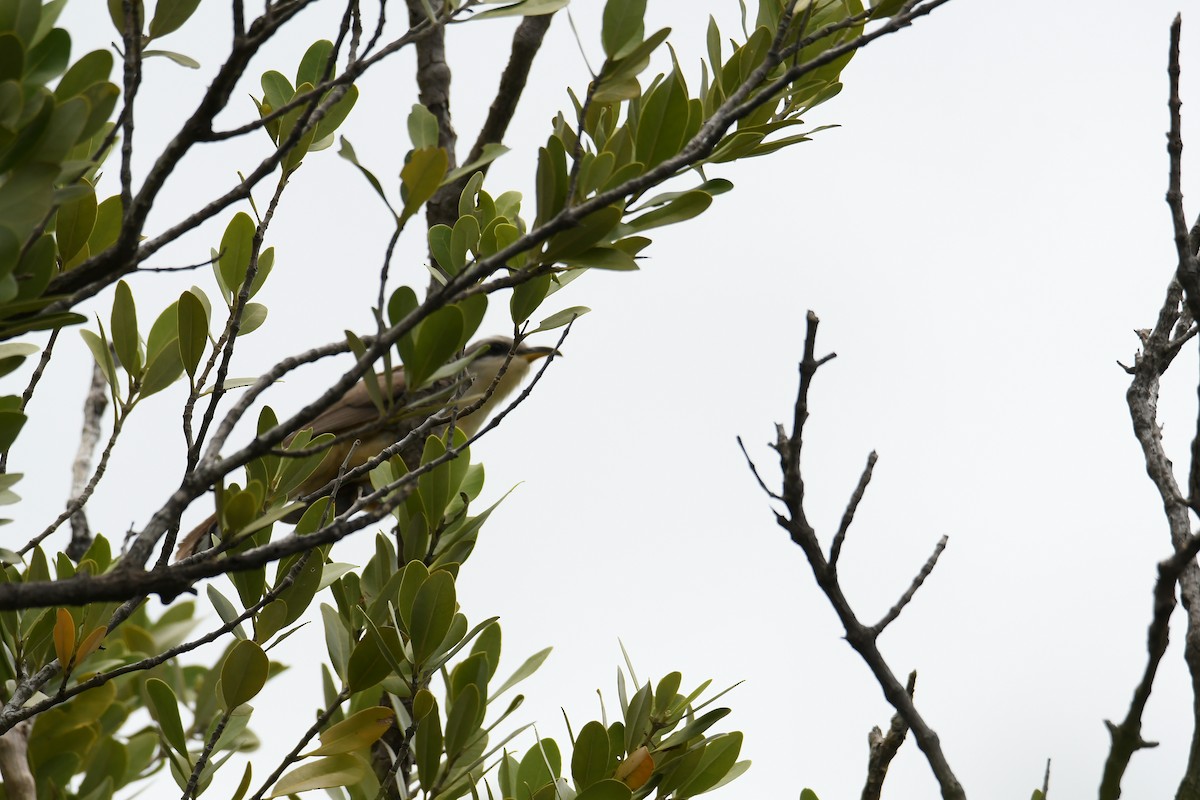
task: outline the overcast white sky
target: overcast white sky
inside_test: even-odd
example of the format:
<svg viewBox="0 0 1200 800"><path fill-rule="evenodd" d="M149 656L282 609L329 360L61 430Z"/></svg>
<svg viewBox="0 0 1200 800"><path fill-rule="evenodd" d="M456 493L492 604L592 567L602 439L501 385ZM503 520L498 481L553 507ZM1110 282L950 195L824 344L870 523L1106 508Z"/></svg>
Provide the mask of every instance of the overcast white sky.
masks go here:
<svg viewBox="0 0 1200 800"><path fill-rule="evenodd" d="M774 156L709 171L737 184L697 221L659 232L640 273L587 275L544 306L589 305L557 364L522 411L476 448L488 465L490 499L523 482L492 520L459 583L463 609L473 621L499 613L505 629L505 674L547 643L556 653L531 682L521 719L562 740L561 706L577 727L597 714L597 687L614 707L620 636L644 680L679 668L686 684L746 682L726 697L754 768L722 797L794 797L807 785L825 799L858 796L865 772L867 731L892 715L867 669L847 646L799 551L777 527L734 442L740 433L770 480L772 423L790 418L807 308L822 316L820 350L839 352L814 386L805 462L812 518L829 538L870 449L881 458L841 560L846 591L863 619L876 620L903 590L943 533L951 539L936 572L880 643L895 673L919 669L917 702L973 799L1027 797L1053 758L1052 797L1094 794L1109 740L1101 720L1122 717L1143 662L1156 561L1170 553L1166 527L1132 435L1123 399L1137 328L1151 325L1174 265L1166 192L1166 49L1169 20L1184 10L1185 134L1199 147L1200 11L1177 2L957 1L861 53L844 73L845 91L808 120L842 126ZM290 186L267 242L277 247L276 269L260 298L272 308L266 327L240 344L236 374L255 375L286 354L342 337L344 327L367 325L388 222L380 204L354 170L331 151L311 157ZM22 543L64 502L89 362L82 341L67 333L11 463L28 474L5 546ZM178 389L140 407L90 508L93 525L114 538L144 521L181 477ZM490 192L531 191L534 158L569 84L582 91L588 77L565 18L555 19L501 159L487 178ZM228 35L226 4L208 2L188 28L162 43L204 62L199 73L153 62L139 106L139 172L206 85ZM1136 755L1124 786L1129 798L1173 795L1187 754L1190 702L1177 631L1146 716L1145 736L1163 745ZM365 163L393 187L406 140L412 58L405 53L363 82L360 103L342 130ZM255 771L265 775L312 712L299 698L320 692L315 654L325 654L319 622L272 653L295 667L263 693L253 725L265 741ZM455 78L452 110L465 149L485 114L514 22L456 26L447 47ZM190 155L151 221L152 234L226 188L266 150L262 138ZM665 25L694 86L709 13L733 36L738 12L735 0L650 3L647 30ZM242 98L267 68L290 74L310 42L329 35L336 7L323 2L254 62ZM1196 358L1189 354L1166 380L1162 411L1180 465L1195 408ZM888 781L891 797L935 797L936 783L911 740L898 755ZM101 4L74 2L63 18L79 55L114 38ZM147 318L195 280L214 294L211 276L144 275L133 283ZM313 368L278 389L272 402L283 412L300 406L332 372ZM198 262L220 238L212 226L155 259L156 265ZM577 0L574 16L592 63L600 63L598 0ZM424 286L420 237L408 237L395 279ZM1194 216L1199 187L1186 150L1184 195ZM253 118L252 103L235 98L227 125ZM366 536L337 557L362 564ZM111 296L90 306L107 319Z"/></svg>

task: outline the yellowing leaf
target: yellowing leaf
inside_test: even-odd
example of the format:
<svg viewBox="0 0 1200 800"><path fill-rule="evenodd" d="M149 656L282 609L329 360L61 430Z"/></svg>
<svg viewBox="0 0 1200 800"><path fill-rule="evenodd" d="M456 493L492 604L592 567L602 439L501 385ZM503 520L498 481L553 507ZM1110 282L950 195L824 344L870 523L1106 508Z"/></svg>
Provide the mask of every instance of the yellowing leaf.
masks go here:
<svg viewBox="0 0 1200 800"><path fill-rule="evenodd" d="M102 625L95 628L83 639L78 648L76 658L77 662L81 662L94 652L98 648L108 631L107 626Z"/></svg>
<svg viewBox="0 0 1200 800"><path fill-rule="evenodd" d="M75 624L72 616L67 609L58 608L56 621L53 631L53 640L56 655L62 668L66 669L70 666L71 659L75 651Z"/></svg>
<svg viewBox="0 0 1200 800"><path fill-rule="evenodd" d="M646 784L654 771L654 761L646 747L642 745L617 766L615 777L624 783L631 789L635 790Z"/></svg>
<svg viewBox="0 0 1200 800"><path fill-rule="evenodd" d="M339 754L305 764L291 771L277 783L268 798L272 798L317 789L354 785L366 775L367 768L360 758L346 754Z"/></svg>
<svg viewBox="0 0 1200 800"><path fill-rule="evenodd" d="M344 753L350 753L365 747L377 741L391 725L395 715L392 709L380 706L375 706L362 710L343 721L332 726L320 734L321 746L305 756L326 756Z"/></svg>
<svg viewBox="0 0 1200 800"><path fill-rule="evenodd" d="M426 147L413 151L408 161L401 170L400 176L406 193L404 207L400 215L401 222L406 221L428 200L432 197L441 183L448 167L448 155L444 149L436 147Z"/></svg>

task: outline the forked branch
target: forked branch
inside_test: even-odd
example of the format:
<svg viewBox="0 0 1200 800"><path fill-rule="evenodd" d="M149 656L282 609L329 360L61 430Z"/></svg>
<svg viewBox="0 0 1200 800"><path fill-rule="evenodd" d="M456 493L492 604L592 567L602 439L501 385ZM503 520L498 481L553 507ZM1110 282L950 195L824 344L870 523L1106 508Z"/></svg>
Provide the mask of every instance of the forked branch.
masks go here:
<svg viewBox="0 0 1200 800"><path fill-rule="evenodd" d="M814 528L809 523L804 509L805 489L801 466L804 426L809 416L809 392L817 370L835 355L816 356L816 337L819 319L809 310L803 356L799 366L800 382L793 411L792 432L788 433L782 425L777 425L777 440L772 446L778 453L782 478L781 491L772 493L759 478L760 484L771 499L782 500L787 512L775 514L777 521L804 552L815 578L843 625L847 640L868 665L900 721L893 724L911 729L918 746L925 755L946 800L965 800L966 795L948 763L937 735L917 711L912 699L912 677L908 686L899 681L878 649L877 637L902 611L931 572L947 540L943 537L908 589L880 621L872 626L863 624L852 609L841 587L837 571L837 558L877 461L873 452L844 513L827 560ZM873 797L867 791L874 785L881 785L890 757L882 748L876 757L874 743L869 778L863 797ZM897 734L885 746L898 748L903 734Z"/></svg>

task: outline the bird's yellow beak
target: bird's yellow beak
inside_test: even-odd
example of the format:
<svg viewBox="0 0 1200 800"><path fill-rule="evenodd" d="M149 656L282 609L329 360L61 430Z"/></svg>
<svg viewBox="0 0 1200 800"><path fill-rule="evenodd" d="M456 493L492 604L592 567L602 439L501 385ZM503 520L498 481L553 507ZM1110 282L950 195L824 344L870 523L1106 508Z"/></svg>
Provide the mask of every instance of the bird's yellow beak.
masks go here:
<svg viewBox="0 0 1200 800"><path fill-rule="evenodd" d="M561 357L561 352L552 347L533 347L525 348L519 353L515 355L528 363L531 363L542 358L550 356Z"/></svg>

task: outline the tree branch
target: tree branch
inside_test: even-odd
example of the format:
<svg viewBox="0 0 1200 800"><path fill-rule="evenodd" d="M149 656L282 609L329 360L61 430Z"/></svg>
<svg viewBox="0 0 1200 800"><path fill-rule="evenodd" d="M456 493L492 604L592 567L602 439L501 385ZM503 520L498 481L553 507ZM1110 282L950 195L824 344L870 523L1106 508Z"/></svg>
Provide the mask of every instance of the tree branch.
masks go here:
<svg viewBox="0 0 1200 800"><path fill-rule="evenodd" d="M878 648L877 639L881 630L895 618L909 601L932 569L946 542L943 536L932 556L898 602L876 626L868 627L859 621L843 592L835 565L825 559L816 532L808 522L804 509L805 489L800 463L803 429L808 417L808 393L817 370L832 358L833 353L819 358L815 356L816 338L819 319L809 310L803 357L800 363L800 382L794 407L792 434L788 434L782 425L777 425L777 441L772 445L779 455L783 485L780 493L787 508L787 515L777 514L777 521L804 553L816 580L843 625L846 639L872 671L886 698L906 725L912 730L918 746L924 754L938 782L944 800L965 800L965 793L949 765L936 734L916 709L909 691L894 675ZM851 518L874 462L870 460L847 512ZM840 551L840 546L831 549L831 557ZM844 516L842 525L848 529L849 523Z"/></svg>
<svg viewBox="0 0 1200 800"><path fill-rule="evenodd" d="M908 726L901 714L897 713L892 716L889 729L886 736L878 727L874 727L868 735L869 753L867 778L860 800L880 800L882 788L888 769L908 733ZM911 697L915 691L916 671L911 671L906 686L907 693Z"/></svg>
<svg viewBox="0 0 1200 800"><path fill-rule="evenodd" d="M109 401L106 380L99 364L94 363L90 386L85 400L83 412L83 424L79 445L72 469L71 506L81 499L86 500L87 485L93 456L100 437L100 423ZM70 516L71 530L71 540L66 551L69 557L78 562L90 547L92 539L85 513L81 503Z"/></svg>

